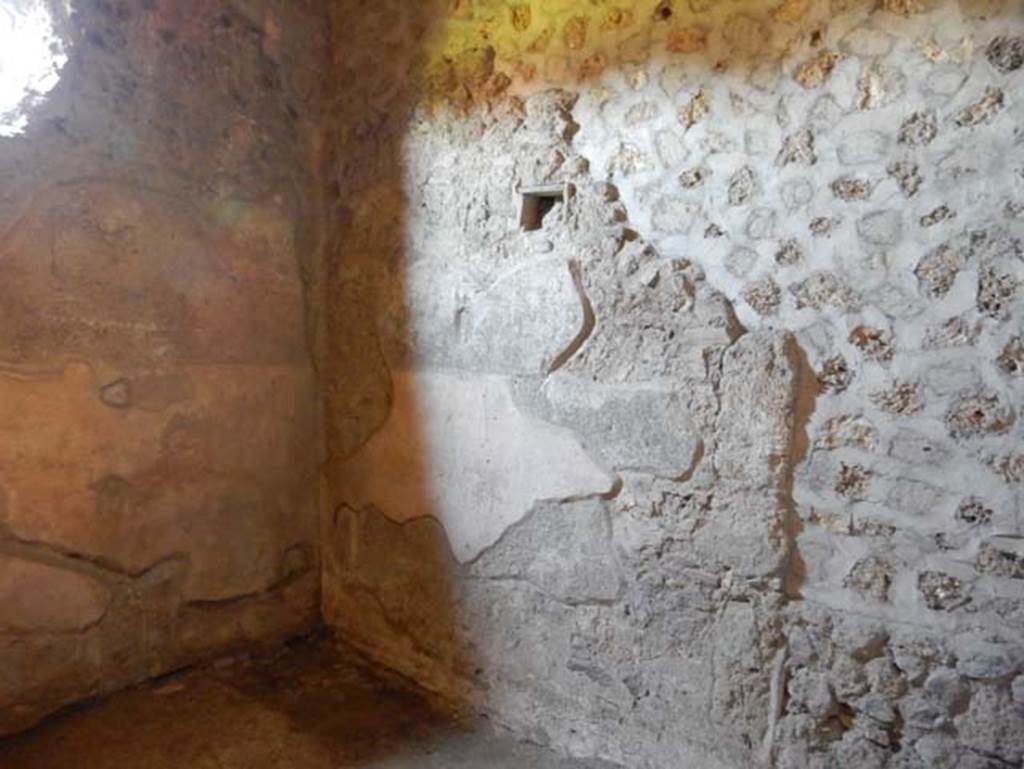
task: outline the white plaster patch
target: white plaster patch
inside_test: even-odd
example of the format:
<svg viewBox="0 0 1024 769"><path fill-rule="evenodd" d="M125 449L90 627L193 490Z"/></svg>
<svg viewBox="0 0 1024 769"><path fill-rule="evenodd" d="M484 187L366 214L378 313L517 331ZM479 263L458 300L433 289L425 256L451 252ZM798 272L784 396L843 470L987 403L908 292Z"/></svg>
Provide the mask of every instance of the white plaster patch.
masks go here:
<svg viewBox="0 0 1024 769"><path fill-rule="evenodd" d="M347 503L357 509L371 504L397 523L432 515L444 525L455 557L462 563L472 560L527 514L537 500L571 498L608 492L614 479L585 453L572 432L524 415L517 409L505 378L495 375L436 372L396 373L394 383L394 404L388 422L345 467L342 485L348 492Z"/></svg>

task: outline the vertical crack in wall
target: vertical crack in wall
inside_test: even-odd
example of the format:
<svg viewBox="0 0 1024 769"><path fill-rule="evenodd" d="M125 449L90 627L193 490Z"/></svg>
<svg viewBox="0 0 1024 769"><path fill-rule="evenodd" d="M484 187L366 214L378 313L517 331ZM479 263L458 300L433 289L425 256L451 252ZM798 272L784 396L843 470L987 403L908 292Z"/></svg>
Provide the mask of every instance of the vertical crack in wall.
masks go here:
<svg viewBox="0 0 1024 769"><path fill-rule="evenodd" d="M692 480L696 472L706 455L706 444L702 437L698 439L688 467L683 473L673 480L679 484L685 484Z"/></svg>
<svg viewBox="0 0 1024 769"><path fill-rule="evenodd" d="M596 323L595 314L591 303L583 285L581 263L575 259L570 261L568 266L570 274L581 304L582 320L580 331L568 346L554 358L547 372L548 376L553 374L565 365L581 348L594 331Z"/></svg>
<svg viewBox="0 0 1024 769"><path fill-rule="evenodd" d="M790 422L791 426L789 445L784 459L785 465L779 488L779 500L782 516L782 529L785 540L785 550L781 576L784 595L791 600L800 599L802 586L806 578L806 564L799 550L799 539L803 526L794 497L795 476L796 468L806 458L809 448L808 424L816 406L816 400L820 390L816 377L808 362L806 354L793 335L788 333L785 343L785 352L794 373Z"/></svg>
<svg viewBox="0 0 1024 769"><path fill-rule="evenodd" d="M784 714L786 702L787 671L786 664L788 653L788 645L784 644L776 653L773 659L770 684L768 727L766 731L761 760L765 766L772 767L776 766L775 753L775 742L778 725Z"/></svg>

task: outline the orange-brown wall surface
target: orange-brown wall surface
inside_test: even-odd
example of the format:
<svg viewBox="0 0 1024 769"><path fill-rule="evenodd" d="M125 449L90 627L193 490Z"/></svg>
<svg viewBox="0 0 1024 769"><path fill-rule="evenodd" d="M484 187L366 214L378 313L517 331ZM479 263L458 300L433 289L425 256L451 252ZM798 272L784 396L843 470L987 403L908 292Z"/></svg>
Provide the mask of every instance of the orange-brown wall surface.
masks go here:
<svg viewBox="0 0 1024 769"><path fill-rule="evenodd" d="M19 136L0 138L0 734L25 728L58 706L160 673L241 643L286 637L310 627L317 616L317 422L310 302L318 251L316 114L326 27L313 1L82 0L57 19L69 55L59 83Z"/></svg>

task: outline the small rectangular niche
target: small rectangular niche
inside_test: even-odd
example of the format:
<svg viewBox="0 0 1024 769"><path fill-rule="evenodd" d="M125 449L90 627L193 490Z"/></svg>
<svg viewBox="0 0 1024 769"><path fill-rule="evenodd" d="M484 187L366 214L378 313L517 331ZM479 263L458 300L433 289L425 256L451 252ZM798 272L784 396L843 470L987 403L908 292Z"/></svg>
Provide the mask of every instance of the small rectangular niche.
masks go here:
<svg viewBox="0 0 1024 769"><path fill-rule="evenodd" d="M546 217L556 204L564 203L567 197L567 184L561 183L559 184L525 186L520 189L521 203L520 225L523 231L536 231L542 229Z"/></svg>

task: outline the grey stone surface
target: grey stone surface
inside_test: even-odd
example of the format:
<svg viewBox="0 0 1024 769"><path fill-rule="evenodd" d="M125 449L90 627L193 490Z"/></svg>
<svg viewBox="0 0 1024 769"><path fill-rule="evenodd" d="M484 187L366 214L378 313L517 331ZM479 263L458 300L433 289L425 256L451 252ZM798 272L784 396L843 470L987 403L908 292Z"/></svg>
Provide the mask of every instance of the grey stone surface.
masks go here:
<svg viewBox="0 0 1024 769"><path fill-rule="evenodd" d="M1008 4L788 1L744 8L650 1L619 9L539 2L517 4L512 31L497 32L505 12L486 2L467 3L443 24L450 47L440 99L414 111L393 193L408 202L407 259L430 278L400 313L440 319L414 328L406 356L391 356L388 327L379 332L396 382L411 359L425 374L442 365L461 378L505 377L519 414L574 435L577 448L549 461L601 468L612 484L566 500L502 493L515 507L472 559L451 556L467 530L404 516L354 498L343 469L327 479L337 516L326 527L325 609L329 624L383 660L541 741L634 766L898 767L1012 765L1019 757L1015 672L1001 651L1024 631L1024 599L1011 540L1020 534L1020 326L1024 261L1020 257L1019 16ZM539 233L519 233L514 190L538 183L570 184L572 199L552 211ZM504 298L500 277L543 260L570 267ZM351 251L394 255L391 239L372 236L369 208L345 232ZM405 130L380 100L348 101L346 115L369 110L396 135ZM493 61L467 74L456 67L458 50L493 47ZM328 424L373 426L353 408L337 407ZM499 313L471 345L475 326L450 320L485 316ZM388 389L386 372L366 380L365 399ZM417 605L423 583L447 595ZM445 439L466 451L463 429ZM520 300L536 317L516 320ZM342 161L338 177L361 179Z"/></svg>

